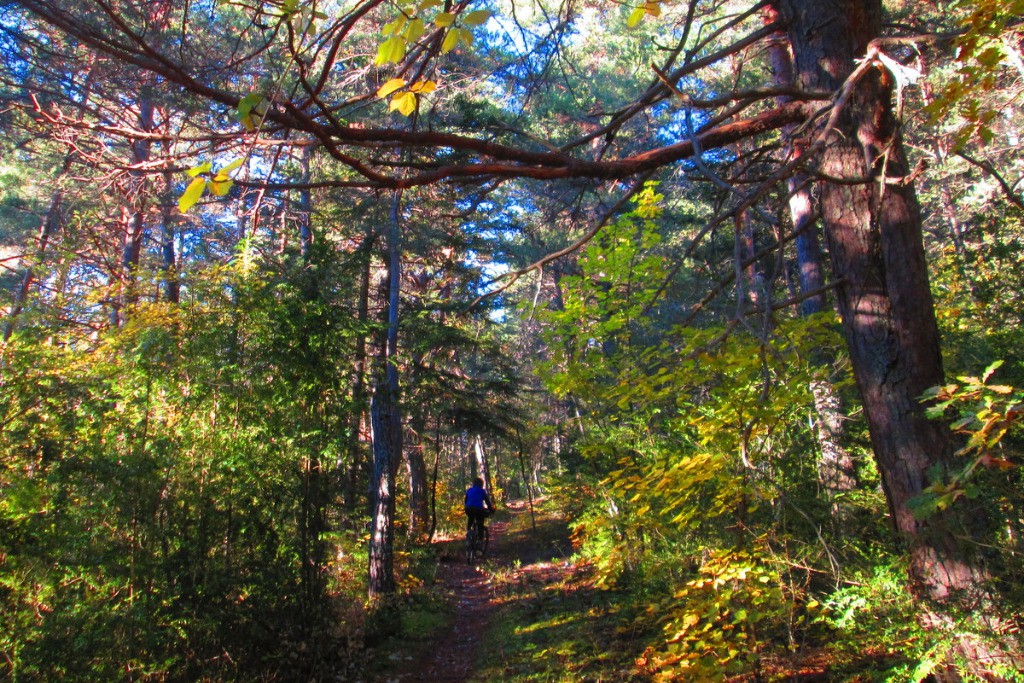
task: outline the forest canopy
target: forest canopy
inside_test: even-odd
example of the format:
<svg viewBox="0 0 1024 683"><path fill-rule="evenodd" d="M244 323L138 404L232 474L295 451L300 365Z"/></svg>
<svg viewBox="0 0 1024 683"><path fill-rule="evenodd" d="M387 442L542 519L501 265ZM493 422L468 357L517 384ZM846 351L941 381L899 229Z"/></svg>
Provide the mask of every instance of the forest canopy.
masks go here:
<svg viewBox="0 0 1024 683"><path fill-rule="evenodd" d="M1024 68L1021 0L912 2L779 0L599 1L175 0L0 0L0 602L2 669L11 680L328 680L360 674L364 651L394 629L437 540L461 533L464 488L479 475L498 501L540 501L572 526L575 556L599 588L642 605L643 654L629 675L642 680L764 680L814 652L828 662L829 680L1021 680L1022 485L1019 430L1024 372L1019 341L1024 230L1024 162L1019 151Z"/></svg>

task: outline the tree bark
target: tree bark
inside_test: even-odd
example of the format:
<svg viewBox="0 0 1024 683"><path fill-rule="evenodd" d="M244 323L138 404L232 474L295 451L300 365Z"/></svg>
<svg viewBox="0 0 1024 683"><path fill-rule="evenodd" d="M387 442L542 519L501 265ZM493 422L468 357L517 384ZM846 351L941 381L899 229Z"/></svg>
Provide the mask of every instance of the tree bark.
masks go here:
<svg viewBox="0 0 1024 683"><path fill-rule="evenodd" d="M841 403L832 382L827 379L819 379L810 385L814 406L814 430L819 449L818 475L820 484L833 504L833 511L839 518L841 510L835 501L836 495L854 490L857 486L856 471L853 459L843 445L844 417ZM808 316L826 311L822 256L809 179L805 172L796 172L787 179L788 205L794 232L797 236L795 241L800 293L818 292L802 300L800 307L801 315ZM789 39L781 32L773 35L769 44L768 55L775 84L782 87L793 87L795 79ZM795 127L790 126L782 130L789 153L794 157L800 157L804 150L799 141L794 139ZM766 25L776 24L780 19L778 8L769 5L763 14ZM816 357L817 364L824 367L831 359ZM787 103L788 97L779 98L779 104Z"/></svg>
<svg viewBox="0 0 1024 683"><path fill-rule="evenodd" d="M414 539L422 539L428 534L430 521L429 506L430 508L428 474L423 452L423 436L415 446L404 449L409 478L410 528L410 536Z"/></svg>
<svg viewBox="0 0 1024 683"><path fill-rule="evenodd" d="M126 205L122 210L123 241L121 255L121 290L114 308L111 312L111 325L120 326L125 323L125 311L137 302L138 298L136 275L140 260L145 224L145 217L149 188L144 177L140 173L133 171L129 173L130 185L127 191ZM144 97L139 102L138 122L140 130L151 133L154 129L154 106L150 98ZM151 158L152 144L148 139L137 139L132 142L132 152L133 162L140 165L148 162ZM150 75L146 81L154 80ZM148 82L142 88L148 87Z"/></svg>
<svg viewBox="0 0 1024 683"><path fill-rule="evenodd" d="M161 202L161 216L163 233L161 241L161 268L163 283L164 297L167 302L174 304L180 304L180 280L178 275L175 242L176 235L175 231L173 202L173 186L171 174L165 172L163 198Z"/></svg>
<svg viewBox="0 0 1024 683"><path fill-rule="evenodd" d="M356 510L357 493L360 489L360 473L367 470L360 446L361 431L364 425L366 392L367 360L367 340L365 334L361 333L356 338L355 354L352 379L352 413L350 418L347 453L348 457L347 469L345 473L344 498L346 509L350 515ZM377 238L376 232L368 226L365 231L364 240L358 250L358 257L363 259L357 306L357 319L360 331L364 329L369 316L369 298L372 269L372 254ZM340 455L335 467L340 473L345 464Z"/></svg>
<svg viewBox="0 0 1024 683"><path fill-rule="evenodd" d="M372 599L393 593L396 588L393 567L393 550L395 502L395 484L397 469L402 453L402 426L399 405L399 379L396 361L399 325L399 303L401 268L399 236L400 192L395 192L391 214L388 244L388 291L386 340L382 347L381 362L371 406L371 418L374 461L373 480L373 514L369 553L369 594Z"/></svg>
<svg viewBox="0 0 1024 683"><path fill-rule="evenodd" d="M477 435L474 440L474 455L473 468L474 476L478 476L483 480L486 489L493 499L493 489L490 469L483 446L481 437Z"/></svg>
<svg viewBox="0 0 1024 683"><path fill-rule="evenodd" d="M299 160L301 172L301 183L308 185L299 190L299 199L297 205L298 216L297 221L299 230L300 252L303 261L308 263L312 251L314 236L312 225L312 202L311 191L308 186L310 179L310 163L313 151L312 147L308 145L302 149Z"/></svg>
<svg viewBox="0 0 1024 683"><path fill-rule="evenodd" d="M961 508L919 520L914 517L912 502L930 482L931 472L945 468L952 453L951 437L947 425L927 419L919 398L927 388L943 382L939 337L927 275L919 207L912 182L884 182L907 175L907 167L892 108L888 75L873 67L859 81L821 158L821 170L833 178L871 177L871 182L856 184L822 183L822 206L824 224L834 275L842 280L837 292L843 328L892 520L909 553L911 587L915 594L939 612L955 601L969 607L978 605L987 572L959 538L971 537ZM825 3L806 0L781 0L800 82L805 87L838 90L881 29L881 1L845 0Z"/></svg>
<svg viewBox="0 0 1024 683"><path fill-rule="evenodd" d="M2 337L4 342L9 341L14 331L17 320L26 305L31 287L36 275L36 269L43 260L51 237L59 229L61 208L63 193L59 188L52 193L50 202L46 212L40 222L36 240L36 247L33 255L25 258L26 264L16 291L11 309L4 323ZM66 161L64 171L69 165Z"/></svg>

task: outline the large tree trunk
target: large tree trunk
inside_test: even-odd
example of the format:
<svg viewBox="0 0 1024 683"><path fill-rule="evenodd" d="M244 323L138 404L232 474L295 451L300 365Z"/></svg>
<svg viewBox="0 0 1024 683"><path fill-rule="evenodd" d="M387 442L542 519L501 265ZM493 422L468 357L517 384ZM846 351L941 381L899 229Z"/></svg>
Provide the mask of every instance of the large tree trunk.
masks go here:
<svg viewBox="0 0 1024 683"><path fill-rule="evenodd" d="M402 453L401 417L398 404L399 384L396 353L398 337L401 266L399 236L400 192L396 192L392 208L388 244L388 277L387 334L382 350L382 367L379 371L371 406L371 418L374 461L373 480L373 515L369 554L369 596L373 598L393 593L396 588L393 569L393 550L395 503L395 484L397 469Z"/></svg>
<svg viewBox="0 0 1024 683"><path fill-rule="evenodd" d="M961 506L920 520L914 517L912 502L930 482L931 471L943 471L952 455L950 432L945 424L927 419L919 399L926 389L943 381L938 329L927 274L918 202L911 182L885 182L884 178L904 178L908 171L892 108L890 84L886 73L871 67L858 82L821 157L821 170L833 178L870 178L860 184L823 183L821 196L825 231L835 276L841 280L838 297L844 332L892 520L909 553L911 586L916 595L940 614L952 601L971 608L980 604L986 571L960 539L972 537ZM781 0L779 4L787 21L800 85L838 91L881 28L881 0L844 0L837 2Z"/></svg>
<svg viewBox="0 0 1024 683"><path fill-rule="evenodd" d="M121 226L123 231L121 255L121 290L114 308L111 312L111 324L115 326L124 325L127 311L138 301L137 273L141 254L148 200L149 187L142 173L133 171L129 174L130 184L126 191L126 206L122 208ZM139 103L138 123L141 130L151 132L155 129L154 120L154 107L151 100L144 98ZM135 164L145 164L150 160L152 144L148 139L137 139L132 144L132 157Z"/></svg>

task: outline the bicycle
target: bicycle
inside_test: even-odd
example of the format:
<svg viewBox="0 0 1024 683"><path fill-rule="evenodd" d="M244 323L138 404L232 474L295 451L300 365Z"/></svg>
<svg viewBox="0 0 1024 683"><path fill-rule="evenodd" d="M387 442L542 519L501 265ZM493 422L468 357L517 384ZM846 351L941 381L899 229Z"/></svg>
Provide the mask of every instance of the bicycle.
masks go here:
<svg viewBox="0 0 1024 683"><path fill-rule="evenodd" d="M467 533L466 544L467 564L471 564L485 558L489 545L489 530L483 523L482 519L471 524Z"/></svg>

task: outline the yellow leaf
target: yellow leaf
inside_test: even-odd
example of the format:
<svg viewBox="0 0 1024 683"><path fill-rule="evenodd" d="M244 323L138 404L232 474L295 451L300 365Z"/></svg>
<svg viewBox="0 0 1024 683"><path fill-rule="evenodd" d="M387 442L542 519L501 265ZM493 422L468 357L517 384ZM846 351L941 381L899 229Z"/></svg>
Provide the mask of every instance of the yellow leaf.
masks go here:
<svg viewBox="0 0 1024 683"><path fill-rule="evenodd" d="M455 14L448 12L439 12L436 16L434 20L435 25L439 27L448 27L454 24L455 20Z"/></svg>
<svg viewBox="0 0 1024 683"><path fill-rule="evenodd" d="M382 43L378 49L378 53L375 60L375 64L380 65L391 62L398 63L403 59L406 53L406 43L405 39L399 36L393 36Z"/></svg>
<svg viewBox="0 0 1024 683"><path fill-rule="evenodd" d="M410 91L419 94L427 94L436 90L437 86L436 82L430 80L418 82L410 86Z"/></svg>
<svg viewBox="0 0 1024 683"><path fill-rule="evenodd" d="M474 39L472 32L467 29L457 29L460 34L460 42L467 46L472 46Z"/></svg>
<svg viewBox="0 0 1024 683"><path fill-rule="evenodd" d="M423 35L426 31L423 20L419 18L417 18L410 22L405 34L406 39L411 42L415 41Z"/></svg>
<svg viewBox="0 0 1024 683"><path fill-rule="evenodd" d="M228 176L221 174L217 174L214 178L209 181L209 188L212 194L219 196L226 196L233 185L233 181Z"/></svg>
<svg viewBox="0 0 1024 683"><path fill-rule="evenodd" d="M442 0L422 0L417 6L417 10L421 12L443 4Z"/></svg>
<svg viewBox="0 0 1024 683"><path fill-rule="evenodd" d="M627 20L627 27L634 27L641 22L646 13L646 9L643 7L636 7L631 13Z"/></svg>
<svg viewBox="0 0 1024 683"><path fill-rule="evenodd" d="M382 32L383 35L392 36L399 34L406 24L407 20L406 16L400 16L393 21L388 23L383 27Z"/></svg>
<svg viewBox="0 0 1024 683"><path fill-rule="evenodd" d="M406 85L406 80L399 78L392 78L379 88L376 94L377 97L382 99L393 93Z"/></svg>
<svg viewBox="0 0 1024 683"><path fill-rule="evenodd" d="M452 51L459 44L459 31L456 29L451 29L446 35L442 44L441 51L444 54Z"/></svg>
<svg viewBox="0 0 1024 683"><path fill-rule="evenodd" d="M245 159L246 158L242 157L230 163L226 166L222 168L218 171L218 176L222 174L226 174L238 168L244 163Z"/></svg>
<svg viewBox="0 0 1024 683"><path fill-rule="evenodd" d="M188 186L178 201L179 212L185 213L199 201L206 187L206 180L203 178L195 178Z"/></svg>
<svg viewBox="0 0 1024 683"><path fill-rule="evenodd" d="M212 162L206 162L198 166L192 168L187 171L187 174L191 177L196 177L201 174L208 173L212 171Z"/></svg>
<svg viewBox="0 0 1024 683"><path fill-rule="evenodd" d="M416 110L416 95L411 92L406 92L395 95L390 104L390 111L398 110L402 115L409 116Z"/></svg>
<svg viewBox="0 0 1024 683"><path fill-rule="evenodd" d="M478 26L487 22L491 15L490 11L486 10L478 10L469 13L463 17L462 23L469 26Z"/></svg>

